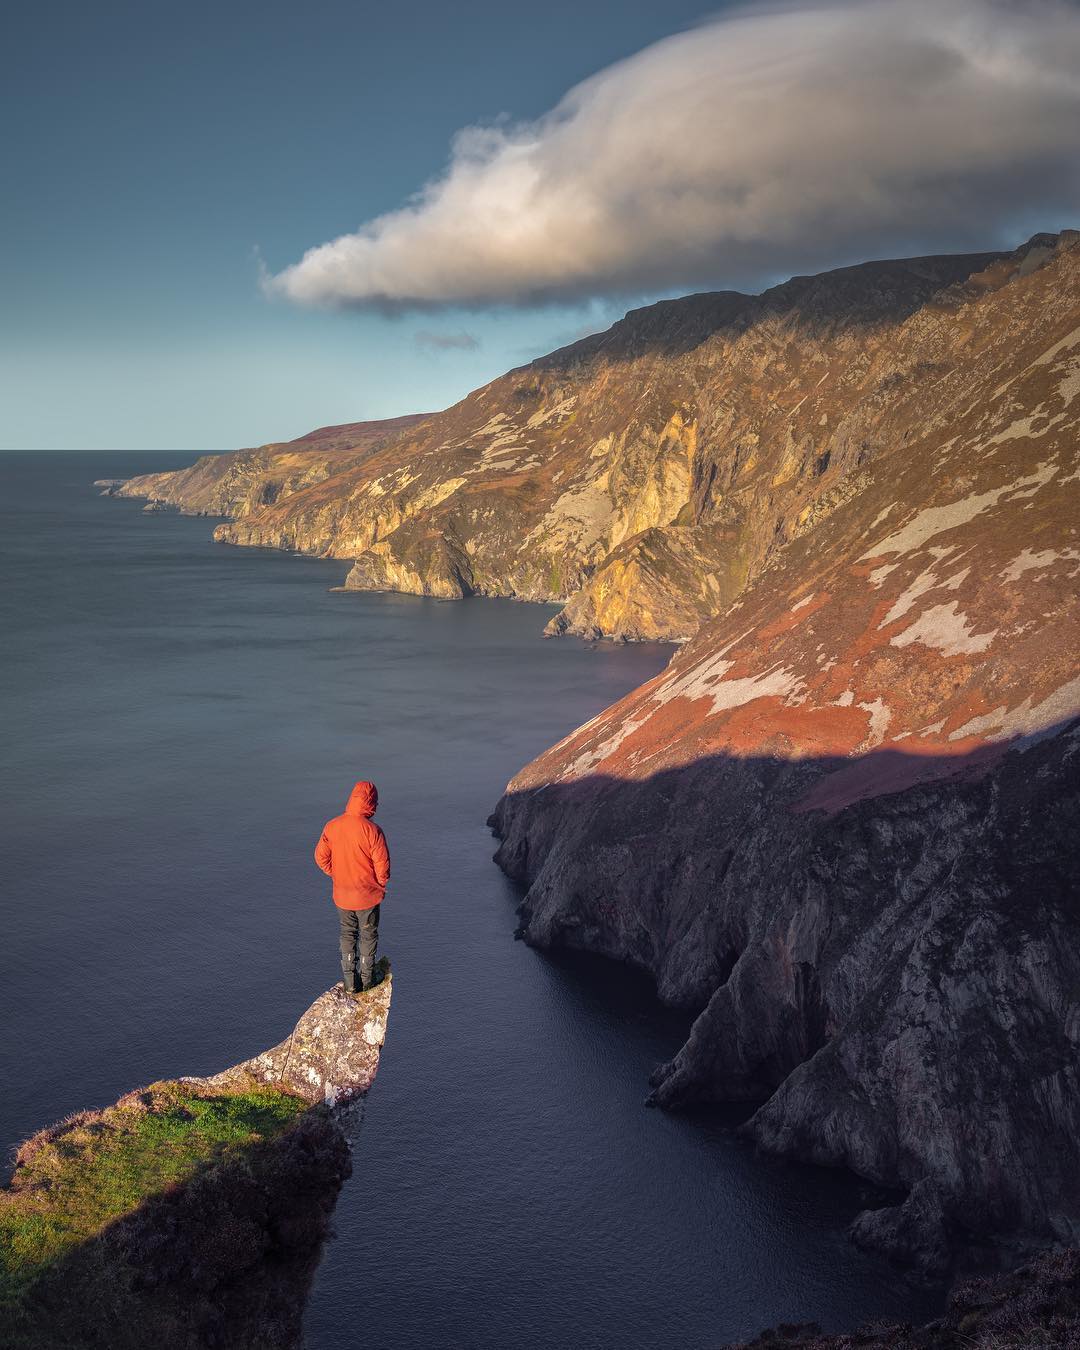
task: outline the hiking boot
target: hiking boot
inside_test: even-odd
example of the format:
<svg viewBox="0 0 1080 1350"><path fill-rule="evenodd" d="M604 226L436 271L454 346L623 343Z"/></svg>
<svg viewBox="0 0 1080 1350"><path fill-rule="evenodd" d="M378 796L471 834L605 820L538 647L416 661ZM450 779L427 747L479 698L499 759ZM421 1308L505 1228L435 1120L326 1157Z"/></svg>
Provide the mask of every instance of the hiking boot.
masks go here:
<svg viewBox="0 0 1080 1350"><path fill-rule="evenodd" d="M388 958L384 957L375 962L372 972L365 981L364 985L365 991L377 986L383 982L387 975L389 970Z"/></svg>

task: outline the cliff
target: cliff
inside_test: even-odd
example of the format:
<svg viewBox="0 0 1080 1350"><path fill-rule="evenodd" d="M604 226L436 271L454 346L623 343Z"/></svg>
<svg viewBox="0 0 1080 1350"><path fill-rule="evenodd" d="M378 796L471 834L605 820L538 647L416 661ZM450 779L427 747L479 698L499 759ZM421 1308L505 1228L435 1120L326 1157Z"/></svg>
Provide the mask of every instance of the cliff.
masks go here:
<svg viewBox="0 0 1080 1350"><path fill-rule="evenodd" d="M187 1078L151 1084L102 1111L82 1111L21 1145L11 1183L0 1195L0 1341L12 1350L146 1350L201 1350L211 1344L249 1350L293 1350L301 1345L301 1315L340 1187L352 1170L345 1104L363 1096L376 1075L390 1007L392 980L385 964L383 981L360 999L349 998L338 985L315 1001L281 1045L210 1078Z"/></svg>
<svg viewBox="0 0 1080 1350"><path fill-rule="evenodd" d="M1080 1239L1080 859L1076 847L1080 785L1080 618L1076 580L1080 567L1080 272L1075 238L1049 252L1001 262L907 322L964 333L969 355L895 382L880 394L882 407L907 407L902 430L860 461L857 493L834 498L827 525L802 533L655 678L538 758L512 781L494 816L501 866L528 887L521 914L529 941L593 949L652 971L662 998L700 1010L686 1045L655 1077L654 1100L670 1107L701 1100L742 1101L755 1108L744 1130L765 1150L850 1170L906 1193L902 1203L858 1217L854 1238L931 1269L946 1270L955 1250Z"/></svg>
<svg viewBox="0 0 1080 1350"><path fill-rule="evenodd" d="M127 480L98 480L103 495L145 497L151 506L169 504L187 514L228 516L239 519L304 489L314 489L348 469L360 466L373 453L425 419L421 414L385 420L324 427L292 441L202 457L187 469L143 475Z"/></svg>
<svg viewBox="0 0 1080 1350"><path fill-rule="evenodd" d="M816 1324L790 1324L772 1329L732 1350L894 1350L1052 1350L1076 1350L1080 1345L1080 1252L1074 1250L1044 1254L1005 1276L967 1280L954 1289L944 1315L923 1326L881 1323L864 1326L849 1334L824 1334Z"/></svg>
<svg viewBox="0 0 1080 1350"><path fill-rule="evenodd" d="M503 375L453 407L408 426L368 424L362 449L307 449L302 442L203 461L192 469L131 480L120 492L234 517L215 531L220 540L353 560L346 586L456 597L478 593L566 603L549 631L633 639L688 637L707 619L720 613L798 537L829 531L834 514L868 485L878 461L917 439L948 443L955 413L1012 381L1022 351L1059 327L1074 305L1080 264L1080 235L1038 236L1016 252L875 262L789 281L758 296L727 292L690 296L631 312L612 328Z"/></svg>

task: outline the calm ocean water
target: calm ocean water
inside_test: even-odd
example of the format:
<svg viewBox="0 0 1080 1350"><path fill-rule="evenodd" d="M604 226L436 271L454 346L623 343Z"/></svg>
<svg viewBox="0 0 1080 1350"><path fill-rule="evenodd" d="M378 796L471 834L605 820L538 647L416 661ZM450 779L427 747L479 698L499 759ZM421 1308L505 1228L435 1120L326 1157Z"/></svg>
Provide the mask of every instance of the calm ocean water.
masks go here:
<svg viewBox="0 0 1080 1350"><path fill-rule="evenodd" d="M428 1347L712 1347L780 1320L816 1319L837 1330L878 1314L915 1318L937 1304L846 1241L843 1227L860 1205L859 1187L832 1174L760 1161L711 1114L675 1118L642 1108L650 1069L680 1044L685 1020L656 1006L649 982L601 962L543 956L513 941L515 890L490 861L494 843L483 823L508 778L533 755L662 666L667 649L541 641L546 608L491 600L446 604L409 597L330 594L346 565L214 545L208 520L142 513L140 503L98 498L90 480L189 463L190 455L0 454L5 823L3 842L1 1132L6 1148L42 1125L159 1077L211 1072L275 1043L338 973L335 915L310 853L321 826L359 776L376 780L395 868L380 935L396 971L389 1041L357 1141L355 1175L343 1192L306 1321L311 1350L351 1350L371 1337L388 1350Z"/></svg>

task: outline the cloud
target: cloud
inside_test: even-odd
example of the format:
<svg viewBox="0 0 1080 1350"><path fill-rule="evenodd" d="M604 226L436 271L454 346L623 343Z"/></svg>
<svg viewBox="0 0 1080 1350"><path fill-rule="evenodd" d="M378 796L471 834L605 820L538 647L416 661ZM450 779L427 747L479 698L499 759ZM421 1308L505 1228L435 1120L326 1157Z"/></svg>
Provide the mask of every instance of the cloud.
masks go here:
<svg viewBox="0 0 1080 1350"><path fill-rule="evenodd" d="M456 333L443 333L427 330L418 330L414 335L414 341L420 349L430 351L461 350L471 351L480 348L480 341L473 335L464 331Z"/></svg>
<svg viewBox="0 0 1080 1350"><path fill-rule="evenodd" d="M806 0L742 9L656 44L575 86L553 110L535 122L466 128L454 137L448 169L404 206L312 250L266 282L270 291L304 304L395 308L539 303L759 280L802 269L923 248L986 247L1058 221L1080 204L1080 8L1066 0Z"/></svg>

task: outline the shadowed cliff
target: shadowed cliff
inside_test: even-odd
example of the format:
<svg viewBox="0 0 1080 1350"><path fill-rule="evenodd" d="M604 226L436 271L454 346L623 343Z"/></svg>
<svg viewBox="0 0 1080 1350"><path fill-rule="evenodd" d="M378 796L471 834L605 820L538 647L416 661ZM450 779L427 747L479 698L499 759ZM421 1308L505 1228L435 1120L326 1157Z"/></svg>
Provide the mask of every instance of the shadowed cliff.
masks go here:
<svg viewBox="0 0 1080 1350"><path fill-rule="evenodd" d="M1003 1276L967 1280L954 1289L944 1315L924 1325L875 1323L846 1334L826 1334L815 1324L787 1324L770 1330L732 1350L880 1350L1073 1350L1080 1345L1080 1250L1047 1253Z"/></svg>
<svg viewBox="0 0 1080 1350"><path fill-rule="evenodd" d="M0 1195L0 1342L13 1350L141 1350L150 1345L179 1350L219 1346L249 1350L293 1350L301 1345L303 1309L340 1187L351 1172L351 1103L361 1102L376 1075L393 985L385 962L383 980L368 994L353 1000L338 985L318 999L279 1046L208 1079L188 1078L151 1084L102 1111L83 1111L23 1143L10 1184Z"/></svg>
<svg viewBox="0 0 1080 1350"><path fill-rule="evenodd" d="M957 1248L1038 1241L1076 1241L1080 1224L1080 863L1073 841L1080 812L1080 762L1075 723L1020 751L1001 746L993 761L973 752L935 766L936 780L862 799L835 813L800 809L811 791L850 760L712 756L635 780L597 774L508 793L490 821L503 840L495 859L529 890L521 908L524 935L536 945L581 948L633 963L652 973L665 1000L701 1010L685 1045L654 1077L654 1100L670 1107L699 1101L750 1102L758 1107L742 1130L767 1151L843 1168L908 1193L900 1207L863 1213L852 1230L856 1240L933 1271L947 1270ZM917 778L927 759L893 750L867 756L867 771Z"/></svg>

